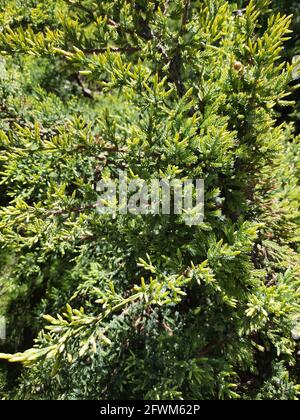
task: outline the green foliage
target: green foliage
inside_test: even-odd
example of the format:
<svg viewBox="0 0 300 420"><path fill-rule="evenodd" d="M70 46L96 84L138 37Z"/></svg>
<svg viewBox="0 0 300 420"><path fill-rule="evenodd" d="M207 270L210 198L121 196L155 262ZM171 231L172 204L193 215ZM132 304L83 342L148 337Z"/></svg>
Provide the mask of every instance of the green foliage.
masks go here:
<svg viewBox="0 0 300 420"><path fill-rule="evenodd" d="M265 29L267 22L267 16L273 13L280 12L287 14L292 14L292 19L291 28L293 32L291 39L286 42L284 48L281 53L283 58L291 62L298 60L299 63L300 45L300 4L298 0L269 0L267 1L257 2L263 9L264 19L262 23L262 28ZM299 120L300 122L299 97L299 89L294 92L293 98L296 99L296 104L292 106L283 108L277 110L281 116L280 120L292 122L295 127L296 132L299 134L300 130ZM243 0L236 1L230 1L236 9L238 11L243 11L246 2ZM293 82L296 87L300 84L298 83L300 75L298 65L298 71L296 71L294 76L296 80Z"/></svg>
<svg viewBox="0 0 300 420"><path fill-rule="evenodd" d="M291 16L271 12L269 0L250 1L241 17L235 13L237 5L223 0L91 1L15 1L1 1L0 12L0 159L1 175L0 242L2 247L0 284L4 291L0 310L8 319L8 338L0 358L25 366L15 386L15 373L10 376L3 398L23 399L296 399L299 392L298 346L296 336L300 315L299 138L295 136L291 125L277 123L278 108L292 104L290 83L296 64L283 63L282 50L290 35ZM97 192L94 187L100 179L117 176L120 169L126 170L129 181L137 176L148 181L155 178L205 179L205 221L197 226L187 226L182 216L101 214L96 211Z"/></svg>

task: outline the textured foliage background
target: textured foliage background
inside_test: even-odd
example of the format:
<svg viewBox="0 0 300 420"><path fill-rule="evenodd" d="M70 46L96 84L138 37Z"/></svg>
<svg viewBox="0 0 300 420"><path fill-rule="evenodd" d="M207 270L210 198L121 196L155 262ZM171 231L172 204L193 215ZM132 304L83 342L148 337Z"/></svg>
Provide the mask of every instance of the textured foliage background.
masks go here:
<svg viewBox="0 0 300 420"><path fill-rule="evenodd" d="M299 357L300 319L299 196L300 149L297 128L300 105L295 105L299 61L292 58L299 53L299 6L297 1L153 0L55 0L0 1L0 242L1 246L0 313L7 319L7 340L1 343L0 395L9 399L296 399L300 389ZM100 215L95 209L97 181L117 176L119 169L126 170L129 179L177 178L205 180L205 221L198 226L187 227L182 216Z"/></svg>

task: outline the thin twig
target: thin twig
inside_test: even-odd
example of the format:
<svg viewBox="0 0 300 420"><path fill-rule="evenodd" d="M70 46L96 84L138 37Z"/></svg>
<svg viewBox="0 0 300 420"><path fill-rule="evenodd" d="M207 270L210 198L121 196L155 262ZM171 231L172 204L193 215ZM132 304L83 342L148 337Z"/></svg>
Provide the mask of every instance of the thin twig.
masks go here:
<svg viewBox="0 0 300 420"><path fill-rule="evenodd" d="M165 17L167 15L170 3L170 0L166 0L164 7L164 13L163 13Z"/></svg>
<svg viewBox="0 0 300 420"><path fill-rule="evenodd" d="M92 91L85 86L79 74L75 74L77 75L75 77L77 82L81 88L85 97L87 97L91 99L95 99L94 98Z"/></svg>
<svg viewBox="0 0 300 420"><path fill-rule="evenodd" d="M106 53L108 50L112 52L119 53L117 52L123 53L121 52L133 53L141 50L139 49L141 48L132 46L121 47L117 47L105 46L107 47L97 48L83 49L82 51L86 54L99 54Z"/></svg>
<svg viewBox="0 0 300 420"><path fill-rule="evenodd" d="M78 213L82 212L86 210L95 209L97 206L97 204L91 204L93 205L84 206L84 207L65 209L53 210L49 212L48 213L49 217L51 215L61 215L71 213Z"/></svg>

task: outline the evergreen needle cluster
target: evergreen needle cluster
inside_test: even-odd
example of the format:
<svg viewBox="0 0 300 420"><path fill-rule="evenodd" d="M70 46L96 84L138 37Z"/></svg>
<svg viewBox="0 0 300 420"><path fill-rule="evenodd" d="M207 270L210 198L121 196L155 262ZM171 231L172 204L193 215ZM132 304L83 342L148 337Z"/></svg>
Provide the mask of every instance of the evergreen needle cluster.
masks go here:
<svg viewBox="0 0 300 420"><path fill-rule="evenodd" d="M282 59L282 49L291 36L291 15L276 12L271 0L251 0L243 3L220 0L5 0L0 2L0 241L1 248L0 312L7 320L7 340L1 343L0 393L5 399L296 399L300 389L299 359L300 317L300 183L300 147L292 124L279 120L279 109L291 105L291 83L299 66L298 60L286 62ZM100 214L93 205L97 200L96 184L101 180L116 177L120 170L126 171L129 179L203 179L205 184L205 219L198 226L187 226L181 215Z"/></svg>

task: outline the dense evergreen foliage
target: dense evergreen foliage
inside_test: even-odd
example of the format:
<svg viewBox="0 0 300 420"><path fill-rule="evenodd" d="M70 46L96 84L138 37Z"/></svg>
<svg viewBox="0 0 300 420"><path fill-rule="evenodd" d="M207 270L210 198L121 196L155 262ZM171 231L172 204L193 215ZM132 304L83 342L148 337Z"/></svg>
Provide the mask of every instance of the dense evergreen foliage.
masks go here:
<svg viewBox="0 0 300 420"><path fill-rule="evenodd" d="M291 17L281 1L255 0L244 2L217 0L41 0L5 0L0 2L0 205L0 241L1 245L0 312L7 319L7 338L1 347L0 393L5 399L296 399L300 389L299 353L300 323L300 187L299 183L300 163L299 137L295 134L293 117L285 118L285 107L290 110L298 63L291 59L298 51L283 50L285 43L291 48ZM205 179L205 220L199 226L188 226L181 215L107 215L96 212L97 193L95 186L99 180L117 176L119 169L126 170L129 178Z"/></svg>

